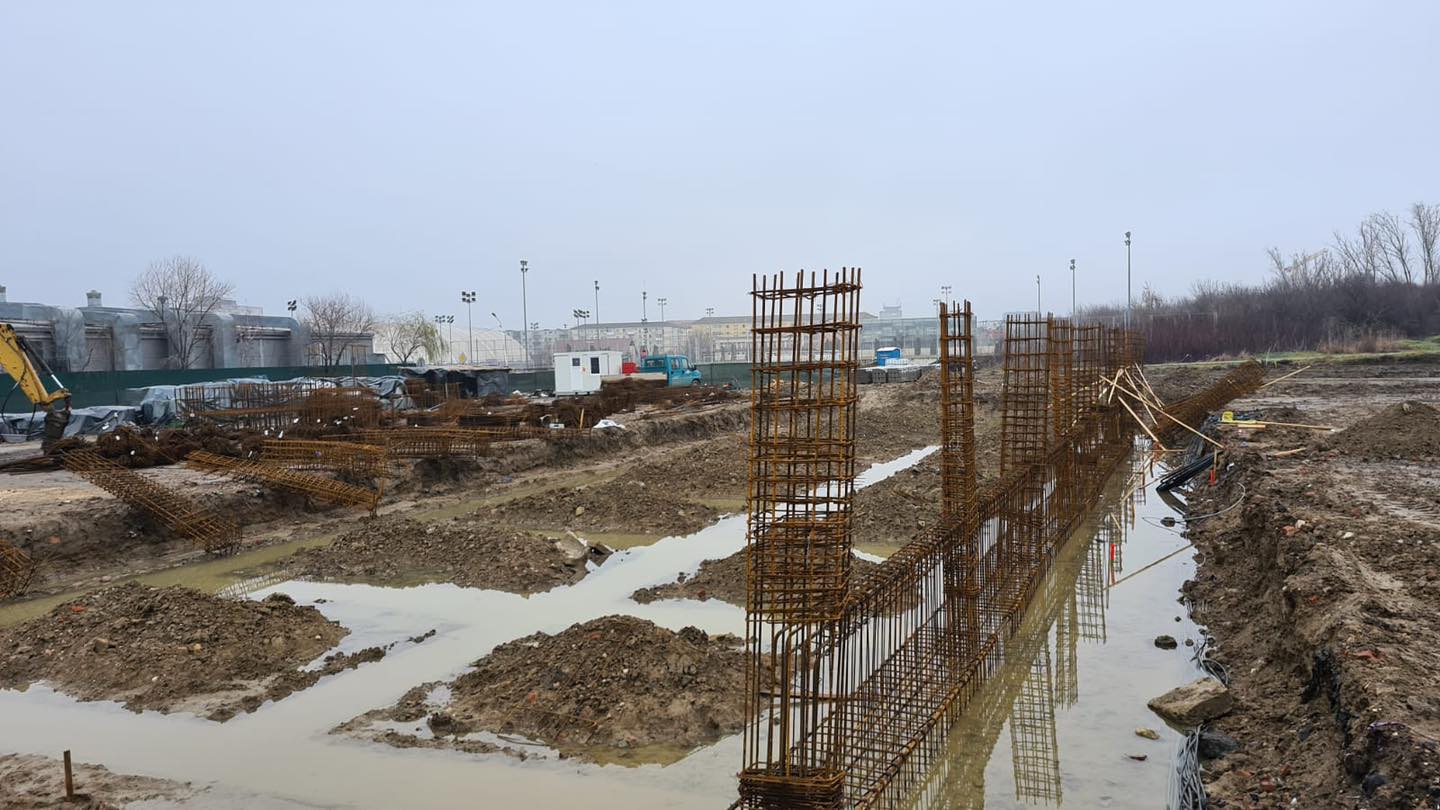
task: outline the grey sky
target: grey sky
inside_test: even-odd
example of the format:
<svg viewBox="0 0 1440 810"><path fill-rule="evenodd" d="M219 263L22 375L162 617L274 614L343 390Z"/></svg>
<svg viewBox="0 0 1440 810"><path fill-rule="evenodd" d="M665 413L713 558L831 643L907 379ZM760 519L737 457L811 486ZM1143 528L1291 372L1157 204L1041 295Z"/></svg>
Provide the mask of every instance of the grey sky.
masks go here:
<svg viewBox="0 0 1440 810"><path fill-rule="evenodd" d="M1034 305L1034 274L1045 277L1045 308L1069 311L1068 258L1078 258L1081 301L1123 298L1123 230L1134 229L1136 277L1172 294L1199 277L1254 281L1264 274L1264 249L1317 247L1371 211L1440 200L1439 2L1151 3L960 4L696 3L6 3L0 15L0 279L13 299L79 304L92 286L120 304L131 277L155 257L187 252L237 284L237 298L278 313L287 298L344 287L385 310L465 313L457 291L479 289L475 324L520 326L519 258L530 260L530 320L554 327L593 302L592 280L599 278L603 319L639 319L642 282L673 318L747 311L751 272L860 264L866 271L865 309L899 301L919 315L946 282L986 315Z"/></svg>

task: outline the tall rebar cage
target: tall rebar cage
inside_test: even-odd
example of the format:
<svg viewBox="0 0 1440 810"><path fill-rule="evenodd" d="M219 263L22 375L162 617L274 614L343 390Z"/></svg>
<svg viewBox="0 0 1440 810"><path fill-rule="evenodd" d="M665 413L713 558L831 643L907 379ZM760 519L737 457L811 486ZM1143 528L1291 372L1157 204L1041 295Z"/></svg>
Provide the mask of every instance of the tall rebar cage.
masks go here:
<svg viewBox="0 0 1440 810"><path fill-rule="evenodd" d="M854 345L860 276L839 274L756 280L748 554L747 617L750 697L739 802L747 808L907 807L933 788L949 728L1005 658L1035 662L1032 675L1007 686L1007 709L1024 696L1025 722L1016 731L1017 796L1036 799L1059 794L1053 736L1044 734L1045 718L1077 695L1074 644L1104 634L1104 577L1118 565L1117 543L1102 541L1073 556L1081 593L1067 595L1059 662L1036 640L1015 632L1029 605L1056 603L1047 573L1112 474L1130 454L1136 424L1111 394L1109 381L1141 356L1143 346L1133 333L1035 315L1007 319L1002 397L1001 476L979 491L974 459L972 319L969 306L942 305L940 378L943 508L939 524L858 577L851 575L850 501L854 471ZM1192 400L1196 412L1247 386L1253 372L1246 369Z"/></svg>
<svg viewBox="0 0 1440 810"><path fill-rule="evenodd" d="M742 805L753 808L838 807L844 787L836 729L823 721L832 712L831 700L847 691L839 657L824 653L843 611L850 584L852 555L851 512L855 471L854 435L861 271L847 268L835 273L798 272L788 284L785 273L753 280L753 350L747 548L747 641L749 653L749 721L744 736L744 767L739 779Z"/></svg>

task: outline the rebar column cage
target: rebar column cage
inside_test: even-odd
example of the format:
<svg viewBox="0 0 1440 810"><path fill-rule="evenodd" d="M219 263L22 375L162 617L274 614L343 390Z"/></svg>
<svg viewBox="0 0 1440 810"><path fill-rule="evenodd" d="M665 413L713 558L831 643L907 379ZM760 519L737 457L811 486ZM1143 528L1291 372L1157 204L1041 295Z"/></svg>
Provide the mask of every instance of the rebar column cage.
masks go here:
<svg viewBox="0 0 1440 810"><path fill-rule="evenodd" d="M843 793L843 775L835 729L823 722L846 687L838 656L823 654L842 614L850 580L852 556L851 511L855 471L854 435L861 270L845 268L836 273L797 272L788 286L785 273L753 279L753 350L747 544L747 629L749 701L740 787L741 804L748 808L839 807Z"/></svg>
<svg viewBox="0 0 1440 810"><path fill-rule="evenodd" d="M146 513L176 533L188 538L197 546L208 552L223 553L236 549L240 542L240 528L236 522L190 500L88 449L65 452L63 463L66 469L131 506Z"/></svg>

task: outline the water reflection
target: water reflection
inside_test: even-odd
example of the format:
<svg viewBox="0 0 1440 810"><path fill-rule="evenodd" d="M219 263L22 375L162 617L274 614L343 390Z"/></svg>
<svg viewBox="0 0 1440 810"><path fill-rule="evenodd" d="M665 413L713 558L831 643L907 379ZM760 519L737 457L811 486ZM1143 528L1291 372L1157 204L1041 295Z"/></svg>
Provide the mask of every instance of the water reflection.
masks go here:
<svg viewBox="0 0 1440 810"><path fill-rule="evenodd" d="M1127 484L1112 489L1107 510L1091 517L1060 553L1016 633L1006 641L1004 664L977 692L952 730L924 788L910 798L915 808L987 808L1034 805L1061 806L1067 799L1077 806L1151 807L1166 783L1164 756L1154 756L1157 765L1144 772L1124 756L1134 734L1118 730L1146 722L1142 695L1125 688L1128 681L1167 689L1190 664L1179 658L1146 657L1149 637L1133 632L1136 626L1151 627L1170 618L1153 607L1172 598L1190 560L1176 558L1117 590L1128 544L1147 561L1172 551L1179 538L1137 521L1141 514L1169 507L1146 503L1146 487ZM1098 724L1111 727L1106 746L1090 745ZM1125 638L1112 638L1110 625L1120 616ZM1113 613L1112 597L1120 598L1127 612ZM1092 683L1082 699L1082 668ZM1162 728L1163 738L1175 736ZM1134 713L1128 722L1122 712Z"/></svg>

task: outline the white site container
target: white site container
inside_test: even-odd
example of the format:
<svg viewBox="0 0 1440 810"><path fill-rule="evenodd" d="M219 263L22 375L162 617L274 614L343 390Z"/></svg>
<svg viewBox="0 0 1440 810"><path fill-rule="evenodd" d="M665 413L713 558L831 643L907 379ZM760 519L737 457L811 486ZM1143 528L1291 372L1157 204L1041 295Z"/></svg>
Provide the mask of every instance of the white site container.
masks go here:
<svg viewBox="0 0 1440 810"><path fill-rule="evenodd" d="M556 395L564 395L592 393L600 389L603 377L622 374L622 353L618 351L584 351L553 354L555 386Z"/></svg>

